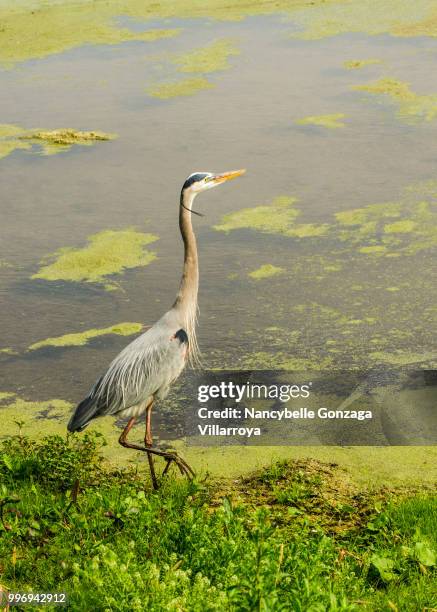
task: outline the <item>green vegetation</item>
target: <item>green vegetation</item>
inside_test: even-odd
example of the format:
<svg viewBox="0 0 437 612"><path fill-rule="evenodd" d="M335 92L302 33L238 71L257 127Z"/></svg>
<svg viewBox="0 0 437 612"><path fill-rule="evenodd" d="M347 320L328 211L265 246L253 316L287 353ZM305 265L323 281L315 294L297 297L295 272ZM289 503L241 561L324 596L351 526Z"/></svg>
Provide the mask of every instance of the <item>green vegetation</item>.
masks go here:
<svg viewBox="0 0 437 612"><path fill-rule="evenodd" d="M24 129L18 126L11 124L0 124L0 159L9 156L14 151L18 149L30 149L32 145L28 142L25 142L18 140L18 136L23 133Z"/></svg>
<svg viewBox="0 0 437 612"><path fill-rule="evenodd" d="M249 276L255 280L260 280L266 278L283 274L286 270L284 268L275 266L271 264L264 264L257 269L250 272Z"/></svg>
<svg viewBox="0 0 437 612"><path fill-rule="evenodd" d="M72 333L39 341L29 346L27 350L35 350L43 347L52 346L56 347L73 346L81 346L87 344L91 339L105 335L111 334L127 336L139 333L144 326L140 323L123 322L106 328L90 329L82 332Z"/></svg>
<svg viewBox="0 0 437 612"><path fill-rule="evenodd" d="M308 125L333 129L345 127L344 121L340 121L346 116L342 113L336 113L334 114L330 114L314 116L309 116L296 121L296 124L301 125Z"/></svg>
<svg viewBox="0 0 437 612"><path fill-rule="evenodd" d="M31 277L35 279L43 279L49 281L61 280L77 282L85 282L106 283L109 275L122 274L124 270L141 266L146 266L156 259L156 253L144 249L145 246L158 240L157 236L136 231L133 227L123 230L105 230L89 237L89 245L82 248L64 247L47 258L54 259L53 263L44 266ZM110 290L114 288L113 284L107 283L106 288Z"/></svg>
<svg viewBox="0 0 437 612"><path fill-rule="evenodd" d="M18 149L23 149L28 150L33 148L33 145L39 145L42 154L47 155L53 155L70 149L73 145L90 146L99 141L106 141L115 139L118 135L94 131L78 131L70 128L51 130L27 130L22 127L10 124L4 124L0 126L0 158L8 156L14 151Z"/></svg>
<svg viewBox="0 0 437 612"><path fill-rule="evenodd" d="M12 348L10 347L0 348L0 354L14 355L18 353Z"/></svg>
<svg viewBox="0 0 437 612"><path fill-rule="evenodd" d="M44 130L33 130L17 137L21 140L25 140L29 143L41 144L43 154L48 155L56 154L63 151L69 150L73 145L90 146L99 141L106 141L115 139L117 135L93 131L86 132L70 129Z"/></svg>
<svg viewBox="0 0 437 612"><path fill-rule="evenodd" d="M147 91L150 96L162 99L168 99L176 97L192 96L202 90L210 89L215 86L202 76L197 78L189 78L169 83L164 83L148 88Z"/></svg>
<svg viewBox="0 0 437 612"><path fill-rule="evenodd" d="M14 397L16 395L12 392L0 392L0 403L4 402L3 401Z"/></svg>
<svg viewBox="0 0 437 612"><path fill-rule="evenodd" d="M371 65L378 64L382 63L382 60L374 58L370 59L362 60L352 60L346 61L344 62L344 66L345 68L350 70L355 69L360 69L366 66Z"/></svg>
<svg viewBox="0 0 437 612"><path fill-rule="evenodd" d="M324 235L328 229L327 225L321 224L317 225L312 223L297 223L295 222L301 211L295 205L297 198L286 196L278 196L268 204L251 208L244 208L235 212L224 216L220 224L214 226L214 229L223 232L229 232L238 229L250 229L259 231L268 234L280 234L297 238L302 238L320 236Z"/></svg>
<svg viewBox="0 0 437 612"><path fill-rule="evenodd" d="M221 447L197 447L186 444L181 440L171 442L181 455L197 470L208 473L217 478L227 477L233 479L279 459L299 460L310 457L323 461L334 461L353 474L354 481L361 486L389 484L393 486L431 483L437 480L437 447L409 447L406 455L404 447L356 447L352 448L336 447L248 446L242 454L239 446ZM46 435L64 435L73 405L64 399L52 398L41 400L21 396L7 390L0 392L0 413L2 425L0 440L16 434L18 422L23 435L31 435L33 439L39 439ZM278 349L273 352L258 352L247 355L233 367L261 369L284 369L307 372L332 367L333 359L316 355L290 357L290 353ZM87 430L104 436L108 443L101 451L109 461L125 466L145 462L142 453L128 451L118 444L118 438L121 432L114 417L105 417L94 420ZM405 363L407 353L396 353L392 351L371 356L371 364L386 363L388 359L396 359ZM132 430L131 438L141 443L145 432L141 423ZM280 335L285 336L289 345L291 336L284 331ZM269 346L277 343L273 337L268 340ZM411 401L423 401L422 394ZM333 328L337 327L335 319L331 318ZM311 314L307 309L303 314L307 317ZM425 357L421 355L418 360L421 364Z"/></svg>
<svg viewBox="0 0 437 612"><path fill-rule="evenodd" d="M420 363L428 364L429 367L437 366L437 353L419 353L411 351L401 351L396 351L387 352L377 351L370 353L370 358L379 363L385 363L397 366L402 366L414 364L422 364Z"/></svg>
<svg viewBox="0 0 437 612"><path fill-rule="evenodd" d="M150 87L146 91L150 96L162 99L191 96L203 90L207 90L213 88L214 84L209 81L202 75L222 71L231 67L228 61L229 56L240 54L229 39L220 39L204 47L198 48L190 52L179 55L172 58L172 63L178 66L178 71L182 73L188 73L200 75L175 81L160 83Z"/></svg>
<svg viewBox="0 0 437 612"><path fill-rule="evenodd" d="M366 92L377 95L388 96L391 101L398 106L398 117L408 122L423 121L431 121L437 117L437 94L425 95L420 95L411 91L409 83L390 78L383 78L373 83L365 85L354 86L353 89Z"/></svg>
<svg viewBox="0 0 437 612"><path fill-rule="evenodd" d="M238 229L250 229L259 231L264 233L285 235L290 237L303 238L323 236L328 232L329 228L328 224L302 224L296 223L296 219L302 212L294 206L298 198L286 196L277 196L271 203L255 207L242 209L233 213L226 214L219 225L214 226L215 230L227 232Z"/></svg>
<svg viewBox="0 0 437 612"><path fill-rule="evenodd" d="M278 196L270 204L249 208L242 209L224 216L220 225L215 226L216 230L228 232L232 230L245 228L258 230L267 233L275 233L286 234L294 225L295 220L301 212L293 206L297 202L297 198L286 196Z"/></svg>
<svg viewBox="0 0 437 612"><path fill-rule="evenodd" d="M27 150L31 148L31 144L26 142L21 142L17 140L0 139L0 159L8 156L16 150Z"/></svg>
<svg viewBox="0 0 437 612"><path fill-rule="evenodd" d="M308 224L295 222L302 212L295 206L297 199L285 196L276 197L270 204L244 209L225 215L220 223L214 229L227 232L245 228L265 233L281 235L298 238L311 238L325 236L332 238L361 254L377 257L396 257L400 255L411 255L437 246L437 194L435 180L407 187L397 201L379 203L336 213L334 222L330 223ZM339 269L336 263L331 271ZM329 271L325 262L324 270Z"/></svg>
<svg viewBox="0 0 437 612"><path fill-rule="evenodd" d="M437 219L436 197L430 192L426 193L427 189L424 184L424 192L418 185L416 191L406 189L402 197L396 202L387 202L336 213L335 217L339 225L338 236L341 241L358 246L359 252L367 254L393 256L400 254L412 255L420 251L431 248L437 244L436 217Z"/></svg>
<svg viewBox="0 0 437 612"><path fill-rule="evenodd" d="M372 0L293 0L280 0L273 3L269 0L234 0L232 4L224 0L212 0L207 3L196 0L162 0L152 3L146 3L142 0L84 0L72 3L67 0L60 0L48 3L44 0L20 0L20 2L2 2L0 6L0 20L2 24L2 44L0 52L0 62L7 66L33 58L41 58L87 44L118 44L127 41L152 41L175 36L179 33L179 29L151 29L144 31L136 31L120 26L116 17L125 16L145 21L174 18L211 18L221 20L237 20L256 15L287 14L301 27L301 31L292 35L309 39L316 39L348 32L365 32L371 34L389 33L394 36L437 36L437 23L434 0L417 0L413 3L401 3L397 0L388 0L377 4Z"/></svg>
<svg viewBox="0 0 437 612"><path fill-rule="evenodd" d="M277 462L242 479L186 482L170 476L156 494L144 485L145 475L132 468L118 470L103 460L100 451L104 441L100 436L89 434L78 437L49 436L37 442L20 434L4 441L0 455L0 585L13 591L67 591L71 610L250 610L421 610L432 607L436 597L435 578L437 535L437 500L426 490L382 490L358 489L338 466L311 461Z"/></svg>
<svg viewBox="0 0 437 612"><path fill-rule="evenodd" d="M94 2L86 0L72 4L63 0L50 4L36 0L25 0L20 2L0 7L0 20L2 24L2 44L0 54L0 62L7 66L12 66L16 63L34 58L42 58L87 44L116 44L128 41L154 41L161 38L173 37L179 33L179 29L161 30L157 29L141 32L137 32L117 25L114 18L124 13L123 6L129 3L117 1L109 5L103 1ZM140 5L139 1L130 3Z"/></svg>
<svg viewBox="0 0 437 612"><path fill-rule="evenodd" d="M408 37L413 36L437 36L437 23L434 0L417 0L414 4L395 0L387 0L377 3L372 0L335 0L331 2L314 2L311 8L297 7L293 14L293 20L302 27L302 32L292 35L308 40L315 40L351 32L360 32L375 35L388 33L394 36Z"/></svg>
<svg viewBox="0 0 437 612"><path fill-rule="evenodd" d="M180 55L174 58L173 61L178 67L179 71L185 73L197 73L206 74L225 70L230 68L228 58L239 54L239 50L235 48L231 41L227 39L220 39L207 46L196 49L188 53Z"/></svg>

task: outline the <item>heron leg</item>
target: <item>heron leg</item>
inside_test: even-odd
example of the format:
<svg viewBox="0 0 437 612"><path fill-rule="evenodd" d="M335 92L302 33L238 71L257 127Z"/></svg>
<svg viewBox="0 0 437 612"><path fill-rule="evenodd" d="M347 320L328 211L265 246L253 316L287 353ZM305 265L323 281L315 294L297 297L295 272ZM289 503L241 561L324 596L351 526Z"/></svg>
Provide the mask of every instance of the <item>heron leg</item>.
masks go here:
<svg viewBox="0 0 437 612"><path fill-rule="evenodd" d="M133 426L136 421L136 417L131 417L128 422L125 428L121 434L119 438L119 443L124 447L147 452L147 448L145 448L136 444L133 444L127 441L127 436L131 430ZM157 489L158 485L154 469L153 460L149 452L147 453L152 480L153 489Z"/></svg>
<svg viewBox="0 0 437 612"><path fill-rule="evenodd" d="M163 471L162 476L166 475L172 462L175 461L182 475L190 477L195 475L194 473L185 461L179 458L179 462L174 458L177 454L172 454L171 458L166 458L166 465ZM153 399L148 405L146 409L146 426L144 442L146 448L151 448L153 445L153 440L151 424L151 415L153 404ZM153 483L156 479L152 454L148 452L148 457L151 474Z"/></svg>
<svg viewBox="0 0 437 612"><path fill-rule="evenodd" d="M151 415L153 403L153 398L146 408L146 425L144 443L147 451L148 448L152 447L153 441L151 426ZM149 466L153 487L155 490L158 489L158 484L154 465L153 456L151 453L147 452L147 455Z"/></svg>
<svg viewBox="0 0 437 612"><path fill-rule="evenodd" d="M146 425L144 442L146 447L151 447L153 444L153 440L151 426L151 413L153 404L153 400L147 405L146 410Z"/></svg>
<svg viewBox="0 0 437 612"><path fill-rule="evenodd" d="M164 471L166 474L170 465L174 461L178 467L182 475L186 476L190 479L195 476L195 474L191 467L180 457L176 453L161 450L149 447L145 447L134 444L127 441L127 436L136 421L136 417L131 417L119 438L119 443L124 447L142 451L143 452L147 452L148 455L154 455L162 457L168 462Z"/></svg>
<svg viewBox="0 0 437 612"><path fill-rule="evenodd" d="M127 436L136 421L136 417L131 417L128 422L125 428L122 432L119 438L119 443L123 446L129 448L133 448L138 449L139 447L135 445L133 445L127 442Z"/></svg>

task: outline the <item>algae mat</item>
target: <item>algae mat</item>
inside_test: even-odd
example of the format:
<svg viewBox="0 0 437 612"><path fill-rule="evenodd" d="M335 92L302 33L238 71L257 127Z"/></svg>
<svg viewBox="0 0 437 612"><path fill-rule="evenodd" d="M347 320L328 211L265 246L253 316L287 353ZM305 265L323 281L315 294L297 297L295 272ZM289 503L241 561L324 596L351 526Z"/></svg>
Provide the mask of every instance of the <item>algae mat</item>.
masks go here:
<svg viewBox="0 0 437 612"><path fill-rule="evenodd" d="M37 129L31 130L27 130L21 126L0 124L0 159L9 155L16 150L31 150L36 144L43 155L52 155L67 151L74 145L85 146L92 146L95 142L113 140L117 136L114 134L109 134L101 132L85 132L72 129L42 130Z"/></svg>
<svg viewBox="0 0 437 612"><path fill-rule="evenodd" d="M408 447L407 453L405 447L378 448L372 447L345 448L331 447L243 447L238 447L218 449L189 447L179 440L169 444L174 448L191 464L201 476L208 473L215 477L232 478L250 473L277 460L290 459L312 458L337 464L346 469L352 480L358 484L372 487L398 485L434 484L437 480L437 449L433 447ZM64 435L66 424L73 406L63 400L55 399L36 402L25 400L12 393L4 393L0 398L0 412L3 424L2 436L23 434L38 438L48 435L57 434ZM110 461L117 465L140 464L147 472L145 459L142 453L135 453L120 447L117 442L120 430L114 426L114 420L108 416L90 424L90 430L101 432L109 443L102 451ZM131 434L131 439L141 442L143 435L143 427L137 426Z"/></svg>
<svg viewBox="0 0 437 612"><path fill-rule="evenodd" d="M42 279L48 281L65 280L63 281L104 283L107 290L117 289L116 284L107 282L108 276L122 273L126 269L149 265L156 257L155 253L144 249L145 246L156 241L158 237L151 234L145 234L132 229L118 231L106 230L89 237L89 245L83 248L75 249L71 247L66 247L45 259L54 259L53 263L45 265L31 277L35 279Z"/></svg>
<svg viewBox="0 0 437 612"><path fill-rule="evenodd" d="M400 0L386 0L376 5L372 0L337 1L333 0L324 1L296 0L289 2L281 1L273 3L269 0L235 0L231 3L219 0L206 3L198 0L185 0L177 3L167 0L150 4L135 0L117 0L113 2L84 0L72 3L65 0L60 0L49 5L42 0L23 0L16 4L4 0L0 5L0 20L2 24L2 44L0 50L0 61L7 66L25 60L44 57L83 45L96 44L117 44L130 41L143 41L150 42L179 35L179 28L159 29L155 28L139 32L119 25L115 19L121 15L146 21L174 18L209 18L228 21L239 20L253 16L281 15L295 21L302 30L298 35L307 39L316 39L349 32L363 32L371 34L389 33L398 37L437 36L437 21L435 5L431 0L419 0L414 3L407 3Z"/></svg>

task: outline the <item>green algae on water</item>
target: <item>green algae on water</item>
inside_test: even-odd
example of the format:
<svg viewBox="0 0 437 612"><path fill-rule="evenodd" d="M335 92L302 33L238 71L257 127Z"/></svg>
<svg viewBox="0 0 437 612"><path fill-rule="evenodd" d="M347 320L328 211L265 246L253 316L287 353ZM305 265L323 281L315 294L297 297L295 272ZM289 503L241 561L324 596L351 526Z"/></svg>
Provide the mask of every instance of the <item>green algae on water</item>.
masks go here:
<svg viewBox="0 0 437 612"><path fill-rule="evenodd" d="M72 145L90 146L96 142L113 140L117 137L116 135L97 131L79 131L69 128L66 129L48 130L34 130L18 136L19 140L24 140L30 143L42 144L44 154L48 155L53 154L70 149Z"/></svg>
<svg viewBox="0 0 437 612"><path fill-rule="evenodd" d="M242 361L241 367L247 369L257 369L261 370L268 369L277 369L293 371L309 371L314 370L318 371L332 366L332 360L329 356L318 359L313 359L306 357L294 357L289 354L276 351L272 353L261 351L249 354Z"/></svg>
<svg viewBox="0 0 437 612"><path fill-rule="evenodd" d="M375 82L365 85L354 86L353 89L360 91L364 91L376 95L380 95L388 97L392 102L398 106L398 114L399 118L407 122L430 121L437 117L437 94L423 95L417 94L411 90L409 83L390 78L382 78Z"/></svg>
<svg viewBox="0 0 437 612"><path fill-rule="evenodd" d="M68 145L77 144L88 145L96 141L105 141L113 139L116 135L112 134L108 134L101 132L83 132L70 129L53 130L49 131L37 130L21 136L19 137L22 139L43 140L42 141L57 145Z"/></svg>
<svg viewBox="0 0 437 612"><path fill-rule="evenodd" d="M269 204L259 206L251 208L246 208L224 216L220 224L214 226L214 230L227 232L238 229L250 229L272 234L277 234L299 238L316 237L326 234L329 230L329 226L325 224L298 224L294 222L301 213L300 209L294 208L298 198L287 196L278 196Z"/></svg>
<svg viewBox="0 0 437 612"><path fill-rule="evenodd" d="M10 124L4 124L0 126L0 158L10 155L13 151L21 149L27 150L32 149L34 145L40 146L43 154L48 155L56 154L70 149L73 145L90 146L99 141L106 141L115 139L118 135L95 131L78 131L71 128L67 128L52 130L42 130L38 129L28 130L22 127Z"/></svg>
<svg viewBox="0 0 437 612"><path fill-rule="evenodd" d="M364 254L382 256L413 255L421 251L437 246L437 203L432 184L428 183L407 188L398 202L387 202L336 213L335 217L339 225L336 230L339 240L357 247L359 252ZM426 197L426 201L421 198Z"/></svg>
<svg viewBox="0 0 437 612"><path fill-rule="evenodd" d="M220 39L207 46L196 49L188 53L176 56L172 59L172 63L178 66L178 71L182 73L188 73L202 75L222 71L231 67L228 61L229 56L240 54L229 39ZM209 81L203 76L191 77L171 82L160 83L148 88L146 91L150 96L164 100L179 97L185 97L194 95L201 91L213 88L214 84Z"/></svg>
<svg viewBox="0 0 437 612"><path fill-rule="evenodd" d="M83 0L79 2L64 0L49 3L44 0L23 0L19 3L3 4L0 10L0 21L2 28L2 45L0 49L0 62L7 66L26 60L45 57L84 45L118 44L128 41L152 41L175 36L179 33L178 29L151 29L141 32L119 26L116 19L123 16L146 21L176 18L214 19L228 21L240 20L249 16L282 14L290 17L302 30L292 36L310 39L317 39L349 32L363 32L371 34L389 33L394 36L437 36L437 20L434 0L418 0L409 3L396 0L386 0L378 3L373 0L316 0L309 2L305 0L277 0L233 0L232 4L225 0L211 0L204 2L189 0L162 0L148 3L143 0L112 0L108 2L101 0Z"/></svg>
<svg viewBox="0 0 437 612"><path fill-rule="evenodd" d="M17 140L0 140L0 159L8 156L16 150L27 150L31 148L31 143L21 142Z"/></svg>
<svg viewBox="0 0 437 612"><path fill-rule="evenodd" d="M382 63L382 60L374 58L370 58L372 59L358 60L349 60L344 62L344 67L347 69L351 70L360 69L367 66L372 65L378 64Z"/></svg>
<svg viewBox="0 0 437 612"><path fill-rule="evenodd" d="M65 436L67 424L73 408L73 404L66 400L57 398L40 401L22 397L7 391L0 400L0 414L2 425L0 433L0 438L17 435L19 430L25 435L31 435L36 439L49 435L58 435ZM114 417L104 417L90 423L89 429L103 434L108 443L105 454L113 460L123 463L141 461L142 453L138 456L128 455L118 443L120 431L116 424ZM136 432L132 432L134 439Z"/></svg>
<svg viewBox="0 0 437 612"><path fill-rule="evenodd" d="M105 230L89 237L89 244L82 248L65 247L48 256L53 262L45 265L30 278L51 281L60 280L76 282L87 282L104 283L108 281L107 277L116 274L121 274L127 269L148 265L156 259L156 253L146 250L146 246L156 241L158 237L152 234L140 232L132 228L121 230Z"/></svg>
<svg viewBox="0 0 437 612"><path fill-rule="evenodd" d="M310 224L298 223L297 219L302 212L294 206L298 199L286 196L277 197L269 204L238 210L224 216L219 224L214 226L214 230L228 232L240 229L248 229L268 234L273 234L303 239L328 236L343 244L343 248L353 249L360 254L370 256L397 257L401 255L411 255L437 246L437 188L434 181L430 181L408 187L398 201L373 204L362 207L339 212L334 215L335 221L331 223L314 223ZM335 262L333 267L326 267L326 261L322 268L324 272L340 270Z"/></svg>
<svg viewBox="0 0 437 612"><path fill-rule="evenodd" d="M399 24L398 26L393 29L393 34L400 37L409 37L424 36L437 37L437 12L434 4L434 10L430 12L428 16L415 22Z"/></svg>
<svg viewBox="0 0 437 612"><path fill-rule="evenodd" d="M0 8L0 20L2 27L2 45L0 49L0 62L7 66L30 59L42 58L84 45L118 44L128 41L141 41L150 42L179 35L179 29L152 29L142 32L134 31L117 25L115 18L123 13L130 5L141 4L137 1L93 2L86 0L79 3L65 1L49 4L45 2L22 2L20 6L9 6Z"/></svg>
<svg viewBox="0 0 437 612"><path fill-rule="evenodd" d="M305 238L322 236L326 235L329 231L330 227L328 224L296 224L295 227L289 229L287 233L288 236L293 236L299 238Z"/></svg>
<svg viewBox="0 0 437 612"><path fill-rule="evenodd" d="M375 0L335 0L331 2L312 2L310 7L302 7L296 6L292 13L293 22L302 27L300 32L293 33L293 38L302 38L308 40L316 40L348 33L366 33L370 35L376 35L388 33L394 36L437 36L437 21L435 9L435 2L431 0L417 0L413 2L402 2L398 0L384 0L384 2L375 2Z"/></svg>
<svg viewBox="0 0 437 612"><path fill-rule="evenodd" d="M410 219L406 219L404 220L398 221L384 226L384 232L393 234L394 233L409 233L414 231L417 226L417 222Z"/></svg>
<svg viewBox="0 0 437 612"><path fill-rule="evenodd" d="M169 99L177 97L183 97L192 96L203 90L211 89L215 86L206 79L202 77L196 78L189 78L169 83L163 83L147 89L147 92L150 96L162 99Z"/></svg>
<svg viewBox="0 0 437 612"><path fill-rule="evenodd" d="M416 353L408 351L404 351L398 350L399 351L387 352L377 351L370 354L371 359L378 362L398 366L402 366L427 363L433 366L437 363L437 353Z"/></svg>
<svg viewBox="0 0 437 612"><path fill-rule="evenodd" d="M0 139L12 137L22 134L23 130L21 127L13 124L0 124Z"/></svg>
<svg viewBox="0 0 437 612"><path fill-rule="evenodd" d="M16 394L13 392L0 392L0 404L2 404L6 401L4 400L9 400L13 398Z"/></svg>
<svg viewBox="0 0 437 612"><path fill-rule="evenodd" d="M194 466L199 473L208 472L222 478L227 477L238 478L264 465L269 465L275 461L308 457L317 457L322 460L337 463L345 469L353 482L375 486L375 482L382 485L397 483L423 483L434 485L437 448L433 447L410 447L407 457L402 447L332 447L248 446L243 454L240 447L206 448L190 446L182 440L172 440L171 445ZM18 401L3 404L0 399L0 413L2 417L2 430L0 434L2 438L15 435L19 432L17 421L24 422L20 428L24 435L30 435L35 439L54 434L65 435L66 427L73 405L62 399L47 400L42 402L25 400L11 393L11 398L15 397ZM90 424L89 429L103 434L108 443L101 451L115 465L130 465L144 461L144 453L127 453L117 442L120 432L111 416L97 419ZM290 359L291 370L300 371L309 371L314 368L314 363L309 359L310 367L305 367L305 362L295 362ZM141 440L140 428L133 427L132 439ZM51 418L40 418L47 413ZM428 463L424 471L424 462ZM267 354L264 362L268 363Z"/></svg>
<svg viewBox="0 0 437 612"><path fill-rule="evenodd" d="M13 355L19 354L17 352L17 351L10 347L0 348L0 354Z"/></svg>
<svg viewBox="0 0 437 612"><path fill-rule="evenodd" d="M259 280L286 273L284 268L275 266L271 264L265 264L256 269L249 273L249 276L255 280Z"/></svg>
<svg viewBox="0 0 437 612"><path fill-rule="evenodd" d="M171 61L177 65L180 72L187 73L195 73L206 74L225 70L231 67L228 60L229 57L239 55L239 50L233 44L231 40L227 39L220 39L207 46L196 49L188 53L176 57Z"/></svg>
<svg viewBox="0 0 437 612"><path fill-rule="evenodd" d="M333 114L330 114L314 116L309 116L296 121L296 124L301 125L308 125L333 129L345 127L345 124L341 120L346 116L342 113L337 113Z"/></svg>
<svg viewBox="0 0 437 612"><path fill-rule="evenodd" d="M49 338L37 342L29 346L27 350L35 350L44 347L50 346L54 347L77 346L83 346L93 339L100 336L112 334L124 336L127 336L139 333L143 329L143 325L140 323L123 322L106 328L90 329L83 332L71 333L56 337Z"/></svg>
<svg viewBox="0 0 437 612"><path fill-rule="evenodd" d="M36 437L53 433L62 434L65 432L66 424L73 405L68 401L61 399L55 399L40 401L35 401L24 399L18 396L14 393L4 393L2 399L0 396L0 414L2 421L2 429L0 434L0 438L16 435L18 431L18 422L20 430L24 433L31 434Z"/></svg>
<svg viewBox="0 0 437 612"><path fill-rule="evenodd" d="M263 205L251 208L246 208L226 215L222 218L222 222L214 227L215 230L228 232L232 230L247 228L257 230L268 233L284 233L293 225L295 220L299 216L300 211L294 207L297 198L286 196L278 196L269 204Z"/></svg>
<svg viewBox="0 0 437 612"><path fill-rule="evenodd" d="M372 254L379 255L385 253L387 249L384 245L370 245L366 246L363 246L359 248L359 252L366 254Z"/></svg>

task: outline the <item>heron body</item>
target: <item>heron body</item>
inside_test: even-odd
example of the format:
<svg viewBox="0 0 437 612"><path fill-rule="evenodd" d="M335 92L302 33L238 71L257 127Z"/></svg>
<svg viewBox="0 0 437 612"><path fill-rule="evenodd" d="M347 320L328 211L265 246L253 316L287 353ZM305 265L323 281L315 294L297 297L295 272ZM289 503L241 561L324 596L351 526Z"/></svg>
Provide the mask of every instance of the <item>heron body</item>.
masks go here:
<svg viewBox="0 0 437 612"><path fill-rule="evenodd" d="M144 413L148 404L154 399L164 399L168 393L171 385L179 376L186 365L189 342L187 332L181 327L182 323L175 312L169 311L150 328L126 347L111 363L106 372L96 383L89 394L77 407L68 426L70 431L82 430L94 418L104 415L117 415L121 417L137 417Z"/></svg>
<svg viewBox="0 0 437 612"><path fill-rule="evenodd" d="M68 424L68 431L81 431L95 418L106 415L116 415L130 419L119 440L123 446L147 452L153 485L157 489L157 482L152 455L162 456L167 462L163 475L174 460L183 475L191 476L193 472L186 462L176 454L154 448L151 430L151 412L154 401L164 399L167 395L173 382L178 378L189 360L195 363L198 359L198 348L196 335L197 298L199 277L197 247L191 219L193 201L198 193L241 175L244 171L240 170L222 174L204 173L194 173L187 178L181 192L179 212L179 224L184 246L184 263L180 288L173 306L151 327L122 350L110 364L106 371L93 386L89 394L76 408ZM127 435L138 417L146 413L145 447L127 442Z"/></svg>

